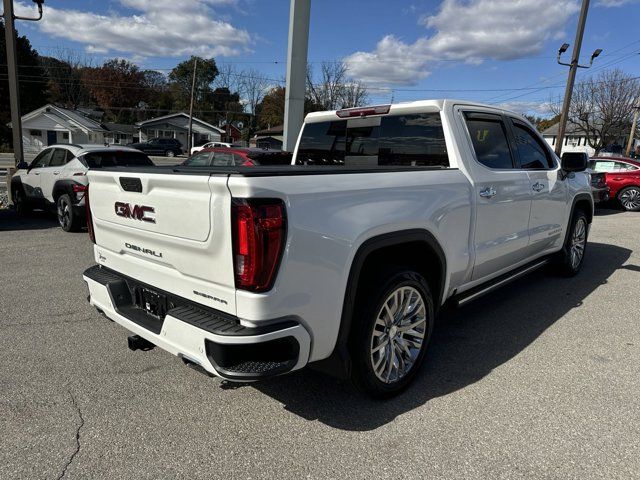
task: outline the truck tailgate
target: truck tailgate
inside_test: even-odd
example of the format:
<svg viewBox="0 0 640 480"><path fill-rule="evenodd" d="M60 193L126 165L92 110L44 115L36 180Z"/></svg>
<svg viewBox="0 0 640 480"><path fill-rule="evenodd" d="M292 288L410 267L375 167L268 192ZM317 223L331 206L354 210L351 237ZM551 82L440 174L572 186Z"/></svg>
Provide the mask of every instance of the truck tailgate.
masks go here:
<svg viewBox="0 0 640 480"><path fill-rule="evenodd" d="M116 171L89 171L89 196L96 241L95 256L98 263L153 287L169 291L188 299L235 315L235 292L230 218L231 198L227 185L228 176L188 175L168 175L160 173L131 173Z"/></svg>

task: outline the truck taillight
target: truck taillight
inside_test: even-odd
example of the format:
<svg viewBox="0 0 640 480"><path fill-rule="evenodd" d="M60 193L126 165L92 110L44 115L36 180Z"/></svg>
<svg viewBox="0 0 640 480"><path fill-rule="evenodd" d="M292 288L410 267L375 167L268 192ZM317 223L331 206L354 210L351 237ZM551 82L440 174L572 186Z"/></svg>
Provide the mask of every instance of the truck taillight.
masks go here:
<svg viewBox="0 0 640 480"><path fill-rule="evenodd" d="M88 184L84 192L85 192L85 203L86 215L87 229L91 240L94 244L96 243L95 234L93 226L92 217L90 206L89 195L89 188Z"/></svg>
<svg viewBox="0 0 640 480"><path fill-rule="evenodd" d="M232 206L233 247L235 279L236 288L259 292L269 290L273 283L286 239L286 227L285 208L282 200L266 199L234 199Z"/></svg>

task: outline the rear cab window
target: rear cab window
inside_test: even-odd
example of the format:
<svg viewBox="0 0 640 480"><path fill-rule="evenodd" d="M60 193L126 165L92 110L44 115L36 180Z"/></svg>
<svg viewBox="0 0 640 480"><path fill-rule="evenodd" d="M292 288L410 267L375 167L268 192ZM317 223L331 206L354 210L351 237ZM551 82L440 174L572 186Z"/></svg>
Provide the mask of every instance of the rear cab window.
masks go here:
<svg viewBox="0 0 640 480"><path fill-rule="evenodd" d="M121 167L131 167L154 166L153 162L142 152L128 151L106 151L90 152L85 154L80 158L83 164L89 168L96 169L100 168Z"/></svg>
<svg viewBox="0 0 640 480"><path fill-rule="evenodd" d="M349 167L449 167L449 161L441 119L439 112L410 114L390 114L383 116L375 116L306 123L301 136L296 158L296 165L341 165Z"/></svg>

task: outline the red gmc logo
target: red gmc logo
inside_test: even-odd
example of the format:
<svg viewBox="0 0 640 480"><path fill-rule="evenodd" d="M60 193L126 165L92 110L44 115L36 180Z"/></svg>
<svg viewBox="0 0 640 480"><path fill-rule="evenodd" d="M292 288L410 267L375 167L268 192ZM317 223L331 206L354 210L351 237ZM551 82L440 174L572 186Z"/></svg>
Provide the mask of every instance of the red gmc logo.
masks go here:
<svg viewBox="0 0 640 480"><path fill-rule="evenodd" d="M129 218L151 223L157 223L153 215L155 212L155 208L148 206L136 205L120 202L115 202L115 211L116 215L126 218Z"/></svg>

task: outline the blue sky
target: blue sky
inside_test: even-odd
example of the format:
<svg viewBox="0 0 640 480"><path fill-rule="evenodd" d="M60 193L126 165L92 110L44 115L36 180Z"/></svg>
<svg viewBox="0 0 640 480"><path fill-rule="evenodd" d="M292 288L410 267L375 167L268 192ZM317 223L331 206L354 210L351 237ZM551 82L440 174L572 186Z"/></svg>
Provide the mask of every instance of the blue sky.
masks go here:
<svg viewBox="0 0 640 480"><path fill-rule="evenodd" d="M567 70L554 62L558 46L565 42L573 43L579 7L578 0L313 0L308 61L317 68L322 61L346 61L352 76L369 86L371 103L445 97L465 98L492 103L500 103L521 111L545 113L545 104L563 91ZM166 71L191 54L214 56L219 63L230 63L240 70L257 69L276 81L284 77L290 0L46 0L44 20L38 24L18 23L18 28L42 54L56 54L62 48L90 57L96 62L117 56L135 61L142 67ZM585 63L595 47L605 50L591 70L580 70L578 80L615 66L635 76L640 74L640 0L592 0L582 50ZM31 8L31 2L16 0L18 11Z"/></svg>

